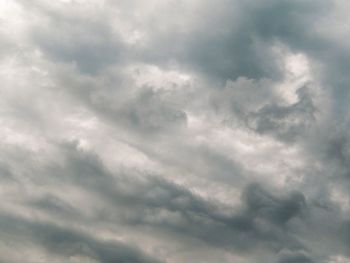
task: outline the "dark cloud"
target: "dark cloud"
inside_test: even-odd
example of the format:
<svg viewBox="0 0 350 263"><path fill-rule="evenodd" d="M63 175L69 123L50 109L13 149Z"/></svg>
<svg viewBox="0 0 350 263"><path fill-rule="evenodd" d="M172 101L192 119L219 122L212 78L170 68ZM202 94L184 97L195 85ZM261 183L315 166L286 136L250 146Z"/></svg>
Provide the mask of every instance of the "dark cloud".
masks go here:
<svg viewBox="0 0 350 263"><path fill-rule="evenodd" d="M292 263L296 262L305 263L310 263L314 262L314 261L310 259L306 253L298 252L293 253L291 252L284 252L286 253L282 253L281 257L278 262L279 263Z"/></svg>
<svg viewBox="0 0 350 263"><path fill-rule="evenodd" d="M113 32L112 28L101 19L97 13L93 18L80 13L81 11L77 8L77 13L67 14L63 10L56 12L48 8L38 9L39 14L43 16L44 23L37 24L33 29L32 37L34 42L40 47L41 51L52 59L75 65L82 73L89 74L94 74L106 67L113 64L121 64L127 48L120 40L121 36L118 36L118 32Z"/></svg>
<svg viewBox="0 0 350 263"><path fill-rule="evenodd" d="M103 263L116 262L134 262L151 263L161 262L146 255L138 250L137 248L129 246L119 242L112 241L112 242L100 240L75 230L74 229L64 228L48 223L21 219L1 214L0 220L4 228L1 232L6 235L14 235L21 240L21 242L38 244L54 255L58 255L64 259L75 256L84 256L88 259ZM29 260L35 260L34 258Z"/></svg>
<svg viewBox="0 0 350 263"><path fill-rule="evenodd" d="M262 134L271 134L285 141L294 141L299 136L305 136L305 134L311 127L315 119L314 114L316 110L306 87L298 89L297 93L299 101L289 106L281 106L274 103L272 104L266 105L256 112L248 113L247 120L248 126Z"/></svg>
<svg viewBox="0 0 350 263"><path fill-rule="evenodd" d="M257 184L254 184L249 186L246 190L244 195L247 205L249 213L253 213L256 216L261 216L271 222L278 225L283 225L293 218L301 216L303 208L306 208L306 203L305 198L302 193L298 192L292 193L289 197L285 198L278 198L270 194L264 190Z"/></svg>
<svg viewBox="0 0 350 263"><path fill-rule="evenodd" d="M343 263L348 261L350 196L349 183L348 83L349 47L346 43L349 5L345 1L285 0L243 1L133 1L64 0L52 2L40 0L0 2L1 29L0 70L0 181L0 225L0 262L22 262L24 257L30 262L236 262L241 263L276 262L280 263L305 262Z"/></svg>
<svg viewBox="0 0 350 263"><path fill-rule="evenodd" d="M304 196L300 193L296 192L284 197L272 196L258 184L254 184L247 187L242 197L242 206L238 212L230 211L233 207L205 200L183 187L156 177L149 177L145 179L131 179L129 174L114 175L107 171L97 156L77 150L75 144L63 145L64 155L66 159L64 166L51 165L46 169L36 171L36 179L44 180L39 183L47 186L52 185L63 189L69 185L74 188L82 188L101 199L108 211L92 206L95 215L89 220L85 219L74 202L68 204L56 196L45 196L41 199L32 201L30 205L39 211L43 211L57 219L74 220L84 225L93 220L99 220L100 224L113 222L127 226L137 226L141 231L149 225L156 231L163 231L170 239L172 235L182 235L197 239L216 247L239 252L254 250L259 247L266 247L274 251L286 248L303 248L303 244L294 238L288 227L288 222L295 218L301 218L304 209L307 209ZM85 254L98 259L102 262L108 262L118 257L118 249L106 244L97 243L80 234L64 230L59 231L54 227L39 223L24 224L27 230L33 231L31 234L35 240L54 252L62 255ZM51 174L50 178L45 178L45 174ZM40 235L34 235L38 231Z"/></svg>

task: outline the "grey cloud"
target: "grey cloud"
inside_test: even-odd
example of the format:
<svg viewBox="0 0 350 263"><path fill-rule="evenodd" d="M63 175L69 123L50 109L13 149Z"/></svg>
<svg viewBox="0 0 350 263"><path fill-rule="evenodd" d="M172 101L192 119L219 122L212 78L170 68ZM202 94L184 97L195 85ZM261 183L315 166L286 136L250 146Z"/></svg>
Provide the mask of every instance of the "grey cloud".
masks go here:
<svg viewBox="0 0 350 263"><path fill-rule="evenodd" d="M229 81L226 85L224 91L216 92L212 97L213 106L221 116L224 116L223 121L234 126L238 122L257 133L263 135L268 135L273 136L282 141L288 142L292 142L310 133L314 124L318 110L314 104L311 92L308 84L297 89L295 93L298 101L291 103L287 103L276 95L272 87L273 83L266 81L257 81L241 78L234 81Z"/></svg>
<svg viewBox="0 0 350 263"><path fill-rule="evenodd" d="M99 198L103 206L96 204L88 204L93 214L86 217L79 210L79 205L72 200L69 205L62 201L65 192L50 197L46 196L41 200L34 199L25 203L35 211L40 211L62 222L72 220L86 227L92 227L98 225L114 225L114 227L135 228L142 233L146 231L170 240L175 235L186 243L190 239L199 240L210 246L243 255L264 249L274 254L287 249L291 251L306 250L313 242L309 240L308 232L303 233L303 228L313 225L309 231L328 224L327 217L333 215L333 210L325 211L328 215L320 217L301 192L292 192L281 194L273 194L271 189L263 187L259 184L252 184L246 187L241 198L241 204L239 208L218 203L213 200L205 200L184 187L158 177L150 176L143 178L132 176L132 173L126 171L116 174L108 171L97 155L79 149L76 143L58 145L64 157L64 162L48 163L43 168L29 168L26 177L33 183L48 187L52 186L64 189L68 186L86 191L96 202ZM116 258L121 260L129 255L126 250L104 242L100 243L89 239L83 234L76 234L76 230L58 230L54 227L47 227L39 223L21 223L34 236L36 232L41 232L34 240L51 251L62 256L81 254L97 259L101 262L109 262ZM336 238L337 229L333 229L328 237L332 237L333 242L345 245L347 241L346 234L343 239ZM287 256L282 260L299 260L304 260L304 256ZM135 262L149 262L141 260L142 256L134 256ZM335 214L338 222L346 228L339 215ZM12 227L7 227L9 233L14 231ZM326 235L319 230L316 235ZM120 256L118 251L124 251Z"/></svg>
<svg viewBox="0 0 350 263"><path fill-rule="evenodd" d="M312 1L306 3L298 2L294 3L274 1L268 1L264 4L256 5L252 3L240 4L227 1L221 1L217 3L200 5L194 10L194 22L186 24L187 28L183 31L180 26L169 17L165 23L170 29L166 31L161 29L161 25L165 21L158 21L161 17L146 17L142 26L150 35L148 45L138 45L129 47L118 40L118 36L112 35L107 22L95 21L89 17L75 18L56 12L44 10L44 14L48 15L56 27L57 35L64 36L55 41L50 39L56 35L46 29L44 34L36 34L37 44L55 58L70 61L76 61L83 72L94 72L108 64L112 64L120 60L121 54L131 60L149 62L153 64L161 63L165 66L170 64L174 61L193 69L223 81L240 77L257 78L276 78L281 77L281 69L279 63L270 47L271 41L277 38L291 45L306 36L304 24L311 22L310 16L316 11L323 12L325 3L320 4ZM172 8L176 15L182 13L184 6L167 3L164 8ZM205 29L209 26L218 28L210 32ZM114 5L117 11L121 5ZM242 13L249 14L243 17ZM101 13L105 15L109 13Z"/></svg>
<svg viewBox="0 0 350 263"><path fill-rule="evenodd" d="M38 27L33 34L34 41L38 44L42 51L53 59L76 65L79 70L83 73L90 74L95 74L102 70L109 65L116 64L121 64L123 60L123 56L126 51L126 47L111 30L107 25L96 22L84 20L84 19L67 22L65 17L59 17L52 21L49 21L47 25L43 28Z"/></svg>
<svg viewBox="0 0 350 263"><path fill-rule="evenodd" d="M79 32L82 30L76 29L77 32L73 32L72 28L67 29L63 27L62 29L58 28L56 32L51 32L37 33L36 39L43 51L53 58L65 62L75 64L81 72L89 74L94 74L108 65L113 64L122 59L122 45L110 37L107 32L101 32L101 28L91 32ZM63 34L68 34L68 36L62 37ZM57 37L57 39L53 40L52 38ZM70 27L68 24L66 27Z"/></svg>
<svg viewBox="0 0 350 263"><path fill-rule="evenodd" d="M9 168L5 163L5 165L1 164L0 167L0 180L11 180L12 178L12 174Z"/></svg>
<svg viewBox="0 0 350 263"><path fill-rule="evenodd" d="M233 4L228 1L221 1L218 3L208 3L193 10L194 22L187 27L184 33L179 26L170 24L171 31L167 32L158 30L158 25L150 22L150 27L155 27L153 38L149 48L143 51L146 61L156 61L166 65L173 60L177 61L181 64L198 71L202 72L206 75L220 80L235 79L240 76L251 78L261 78L266 76L273 77L279 72L276 62L265 42L261 40L257 34L251 34L251 22L246 20L242 15L243 8L237 3ZM207 31L208 27L215 27L215 30ZM174 11L181 13L181 8Z"/></svg>
<svg viewBox="0 0 350 263"><path fill-rule="evenodd" d="M164 133L172 133L173 130L179 130L186 127L187 123L187 115L185 110L181 107L176 91L169 91L163 88L154 87L149 85L144 85L138 89L134 79L138 73L133 71L130 75L119 71L116 73L108 72L99 78L88 77L77 78L71 71L61 70L57 70L54 74L57 85L69 98L74 100L78 104L82 104L103 120L118 127L122 127L133 133L145 136L155 136Z"/></svg>
<svg viewBox="0 0 350 263"><path fill-rule="evenodd" d="M18 248L28 245L28 260L37 261L36 251L47 253L58 261L80 257L101 262L238 262L321 262L330 263L333 256L349 257L349 190L348 78L346 70L349 63L347 39L347 29L339 26L346 23L346 1L290 1L286 0L210 1L67 1L17 0L10 4L0 4L3 19L11 30L1 30L0 70L2 81L0 107L0 196L3 201L0 206L1 239L0 250L4 262L17 261L9 255ZM307 65L292 65L296 71L307 66L307 81L301 76L291 77L284 60L290 55L303 55ZM106 241L105 235L126 241ZM14 247L9 247L5 241L9 236Z"/></svg>
<svg viewBox="0 0 350 263"><path fill-rule="evenodd" d="M186 113L180 109L168 104L167 102L162 99L162 91L155 91L151 89L146 89L140 93L137 97L126 103L119 111L115 112L114 116L121 116L127 124L131 126L133 129L147 133L156 133L160 130L168 129L175 126L184 127L186 124Z"/></svg>
<svg viewBox="0 0 350 263"><path fill-rule="evenodd" d="M261 5L261 9L256 9L257 15L253 16L257 29L257 33L264 38L277 39L285 44L293 50L304 52L312 59L315 64L315 70L318 71L318 77L330 91L331 95L335 97L337 102L334 108L337 114L343 114L344 102L348 96L345 87L347 86L348 80L343 70L349 62L347 54L347 47L340 46L336 39L330 38L325 34L320 33L317 29L320 23L332 23L332 21L322 20L323 17L327 17L337 6L335 2L329 1L267 1L267 4ZM339 2L341 7L344 3ZM320 63L322 65L319 69Z"/></svg>
<svg viewBox="0 0 350 263"><path fill-rule="evenodd" d="M202 72L207 76L224 81L241 77L257 79L265 78L278 79L282 77L282 70L279 61L275 56L270 46L280 41L293 49L303 49L311 47L318 47L321 51L326 44L315 31L317 17L327 12L333 6L327 1L266 1L262 2L248 1L241 3L223 0L215 3L206 3L193 10L193 22L183 32L181 27L176 24L169 23L170 32L158 30L159 25L152 19L150 25L154 32L153 40L150 44L151 49L146 49L144 53L148 61L167 62L174 60L189 67ZM181 4L179 8L173 11L181 13ZM208 31L208 27L216 29ZM156 51L153 51L154 46Z"/></svg>
<svg viewBox="0 0 350 263"><path fill-rule="evenodd" d="M273 251L288 248L292 249L303 248L302 243L295 239L288 228L288 222L295 218L300 218L306 206L304 196L297 192L285 197L279 197L270 194L257 184L251 185L247 188L242 197L242 206L239 212L228 212L233 208L204 200L183 187L175 185L157 177L149 177L145 179L132 179L128 176L121 174L112 174L105 169L103 165L95 155L76 150L74 144L63 145L66 159L65 166L61 167L54 165L47 170L37 171L42 177L47 173L51 174L51 178L41 182L41 184L53 184L63 188L68 184L78 187L82 187L102 199L108 211L95 207L93 219L102 222L115 222L127 226L137 226L141 229L150 225L156 232L162 230L170 236L176 233L186 236L196 238L216 247L239 252L250 251L260 247L266 247ZM56 197L46 198L45 200L33 201L33 207L52 215L57 215L87 223L86 219L76 211L74 205L67 205ZM49 235L50 242L51 230L45 228L39 231L45 236ZM71 238L58 234L61 238L70 242ZM96 245L89 241L86 245L94 247ZM105 250L101 255L109 256L109 252ZM61 253L69 253L66 251L57 250ZM72 236L74 242L77 238ZM98 258L100 252L96 251Z"/></svg>
<svg viewBox="0 0 350 263"><path fill-rule="evenodd" d="M343 122L343 117L341 122L336 118L332 116L332 119L321 125L318 129L306 143L306 148L310 156L327 164L322 171L322 178L327 181L336 181L343 185L346 185L349 177L349 153L348 148L349 138L347 121Z"/></svg>
<svg viewBox="0 0 350 263"><path fill-rule="evenodd" d="M62 200L56 196L50 195L49 194L42 197L34 200L30 200L28 201L28 205L43 211L45 211L50 214L66 217L64 218L77 218L81 217L81 214L77 211L76 211L74 207L68 203Z"/></svg>
<svg viewBox="0 0 350 263"><path fill-rule="evenodd" d="M114 242L103 241L90 236L73 229L65 228L43 222L38 222L16 218L2 214L0 217L0 221L5 228L0 232L7 235L15 235L23 241L21 242L35 243L39 244L49 252L67 259L73 256L86 256L87 258L96 260L101 263L118 262L134 262L151 263L161 262L146 255L134 247L128 246L122 243L113 241ZM36 259L28 259L32 261Z"/></svg>
<svg viewBox="0 0 350 263"><path fill-rule="evenodd" d="M253 213L266 219L278 225L284 225L290 220L295 217L300 217L304 208L306 208L306 203L305 198L302 193L298 192L292 193L289 197L280 199L270 194L262 189L259 185L253 184L247 188L244 195L248 208L249 213Z"/></svg>
<svg viewBox="0 0 350 263"><path fill-rule="evenodd" d="M282 253L281 257L278 262L279 263L299 263L311 263L316 262L309 258L309 257L306 253L298 252L291 252L287 251L287 252Z"/></svg>
<svg viewBox="0 0 350 263"><path fill-rule="evenodd" d="M21 5L39 18L38 20L33 20L31 26L29 34L31 42L51 60L62 62L76 66L81 73L95 75L110 65L119 64L123 63L125 53L130 53L126 45L124 44L118 31L113 30L112 25L101 18L106 18L110 15L107 10L95 8L93 12L79 3L72 4L68 9L63 3L59 3L55 6L39 1L18 1Z"/></svg>
<svg viewBox="0 0 350 263"><path fill-rule="evenodd" d="M340 240L344 242L345 247L350 243L350 224L349 220L344 220L340 225L338 229L337 235L338 234L340 238ZM349 255L349 253L347 249L345 248L345 251L344 251L346 255Z"/></svg>
<svg viewBox="0 0 350 263"><path fill-rule="evenodd" d="M230 250L242 251L253 250L261 246L265 246L272 250L279 250L285 248L301 248L304 246L289 233L287 224L290 219L301 217L303 209L306 209L305 202L303 195L299 193L295 193L286 198L281 198L270 195L258 185L252 185L247 188L243 197L243 206L239 213L224 213L230 207L224 207L217 211L215 211L214 205L203 201L184 190L174 188L170 185L165 184L163 190L166 193L171 194L171 198L160 202L154 202L149 203L147 196L144 198L148 209L138 219L135 223L142 224L149 224L155 227L161 227L167 231L181 233L199 238L213 245ZM171 211L168 217L162 217L163 211ZM160 200L156 195L155 200Z"/></svg>
<svg viewBox="0 0 350 263"><path fill-rule="evenodd" d="M256 112L248 113L247 118L248 127L253 129L262 134L271 134L285 141L294 141L299 136L303 136L312 126L315 120L314 114L316 110L306 87L298 89L297 93L298 97L298 102L288 106L280 106L273 103L263 107Z"/></svg>

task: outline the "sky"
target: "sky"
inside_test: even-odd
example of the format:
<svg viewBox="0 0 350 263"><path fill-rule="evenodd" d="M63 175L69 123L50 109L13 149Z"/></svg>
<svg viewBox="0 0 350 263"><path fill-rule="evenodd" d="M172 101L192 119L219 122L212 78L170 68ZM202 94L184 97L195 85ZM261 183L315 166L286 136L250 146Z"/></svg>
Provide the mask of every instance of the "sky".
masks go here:
<svg viewBox="0 0 350 263"><path fill-rule="evenodd" d="M194 263L350 263L350 112L347 104L350 99L350 20L350 2L345 0L43 0L0 0L0 263Z"/></svg>

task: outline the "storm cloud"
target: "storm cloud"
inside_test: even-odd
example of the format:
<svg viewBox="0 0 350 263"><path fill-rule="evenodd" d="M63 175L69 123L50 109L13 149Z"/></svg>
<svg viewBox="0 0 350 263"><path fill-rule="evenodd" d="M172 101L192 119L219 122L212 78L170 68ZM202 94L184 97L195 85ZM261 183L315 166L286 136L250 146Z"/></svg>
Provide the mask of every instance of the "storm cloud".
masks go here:
<svg viewBox="0 0 350 263"><path fill-rule="evenodd" d="M184 1L65 0L55 1L33 0L0 0L0 195L0 262L66 262L185 263L189 262L280 263L350 263L350 145L348 100L350 80L346 71L350 64L349 25L350 4L343 0L252 0Z"/></svg>

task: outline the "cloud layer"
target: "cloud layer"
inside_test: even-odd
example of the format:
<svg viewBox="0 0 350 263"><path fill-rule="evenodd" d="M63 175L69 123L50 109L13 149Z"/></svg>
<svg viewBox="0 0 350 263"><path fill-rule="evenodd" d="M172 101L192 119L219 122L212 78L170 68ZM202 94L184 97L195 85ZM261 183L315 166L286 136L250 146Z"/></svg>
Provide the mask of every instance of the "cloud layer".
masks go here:
<svg viewBox="0 0 350 263"><path fill-rule="evenodd" d="M65 0L55 1L33 0L0 1L0 198L0 262L24 262L73 262L184 263L188 262L281 263L350 263L350 151L349 116L348 105L350 80L346 71L350 61L349 31L347 27L350 5L344 0L323 0L203 1Z"/></svg>

